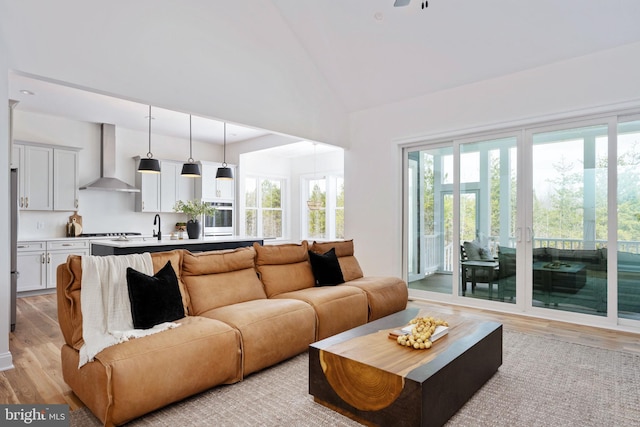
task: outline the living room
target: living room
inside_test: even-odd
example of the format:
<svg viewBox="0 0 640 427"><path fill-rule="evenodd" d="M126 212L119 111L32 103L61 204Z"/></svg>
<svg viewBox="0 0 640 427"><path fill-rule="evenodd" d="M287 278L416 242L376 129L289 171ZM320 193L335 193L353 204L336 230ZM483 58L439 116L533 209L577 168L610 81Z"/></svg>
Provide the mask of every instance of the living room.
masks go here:
<svg viewBox="0 0 640 427"><path fill-rule="evenodd" d="M634 1L603 7L600 2L570 2L566 9L551 1L527 4L433 1L424 9L414 0L408 8L393 8L393 1L361 1L328 7L320 2L303 6L294 1L240 2L223 6L148 2L90 5L83 2L0 2L1 29L0 70L4 73L19 72L120 97L240 123L345 148L345 233L356 242L356 251L363 270L370 275L405 275L402 146L422 141L554 120L567 120L616 111L636 111L640 106L637 77L640 67L640 36L633 20L639 13ZM0 319L0 366L11 366L8 321ZM364 60L369 46L405 52L407 62L384 55L371 63ZM428 36L397 38L394 32L406 22L430 32ZM355 40L336 58L338 42L324 41L317 35L328 32L335 38L351 34ZM478 75L456 75L458 80L437 84L440 78L459 69L478 70ZM425 52L436 39L447 43L439 56L428 57ZM371 37L363 41L351 27L365 21ZM9 290L5 283L0 298L3 311L9 306ZM7 242L0 251L0 262L9 266L9 251ZM306 40L303 26L317 29L316 38ZM0 212L0 222L8 229L8 212ZM0 93L7 97L7 82L0 82ZM7 128L7 114L0 114L2 129ZM0 145L7 152L9 143L3 134ZM485 68L501 59L500 70ZM7 177L1 176L0 188L8 188ZM436 77L427 73L431 68L439 73ZM611 322L609 329L615 331L618 325ZM323 67L314 62L324 58Z"/></svg>

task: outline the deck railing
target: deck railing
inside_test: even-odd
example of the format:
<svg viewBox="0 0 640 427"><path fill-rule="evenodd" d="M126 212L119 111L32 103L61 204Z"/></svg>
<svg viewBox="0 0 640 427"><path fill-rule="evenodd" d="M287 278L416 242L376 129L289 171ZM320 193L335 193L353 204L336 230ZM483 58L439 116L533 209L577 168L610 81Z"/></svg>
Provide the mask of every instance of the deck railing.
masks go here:
<svg viewBox="0 0 640 427"><path fill-rule="evenodd" d="M451 242L442 248L440 236L434 235L427 235L425 238L426 261L425 271L427 274L435 272L449 272L453 271L454 262L454 247ZM597 249L606 247L606 240L598 240L586 243L582 240L576 239L548 238L534 238L534 248L545 247L573 250L592 249ZM618 241L618 251L640 254L640 241ZM493 253L497 256L497 245L488 245ZM510 246L514 246L514 241L510 241ZM490 242L494 242L498 239L489 239ZM442 253L438 252L442 249Z"/></svg>

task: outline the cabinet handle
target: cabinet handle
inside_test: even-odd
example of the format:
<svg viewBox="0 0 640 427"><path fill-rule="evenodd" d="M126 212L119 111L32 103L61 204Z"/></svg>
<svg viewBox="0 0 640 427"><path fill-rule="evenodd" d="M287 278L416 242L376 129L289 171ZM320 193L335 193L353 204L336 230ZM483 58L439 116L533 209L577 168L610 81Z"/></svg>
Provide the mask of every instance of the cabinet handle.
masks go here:
<svg viewBox="0 0 640 427"><path fill-rule="evenodd" d="M17 248L19 249L28 248L31 246L29 245L18 245Z"/></svg>
<svg viewBox="0 0 640 427"><path fill-rule="evenodd" d="M28 208L29 206L29 199L27 196L25 199L25 208Z"/></svg>
<svg viewBox="0 0 640 427"><path fill-rule="evenodd" d="M45 254L43 254L45 253L41 254L41 263L44 264L45 264Z"/></svg>
<svg viewBox="0 0 640 427"><path fill-rule="evenodd" d="M49 253L47 253L47 264L50 264L51 260L51 254Z"/></svg>
<svg viewBox="0 0 640 427"><path fill-rule="evenodd" d="M144 212L144 201L142 201L142 209Z"/></svg>
<svg viewBox="0 0 640 427"><path fill-rule="evenodd" d="M71 243L64 243L60 246L73 246L73 244Z"/></svg>
<svg viewBox="0 0 640 427"><path fill-rule="evenodd" d="M23 208L24 206L24 197L20 197L19 202L19 207Z"/></svg>
<svg viewBox="0 0 640 427"><path fill-rule="evenodd" d="M79 207L79 203L78 199L75 199L75 205L74 203L75 208L78 208Z"/></svg>

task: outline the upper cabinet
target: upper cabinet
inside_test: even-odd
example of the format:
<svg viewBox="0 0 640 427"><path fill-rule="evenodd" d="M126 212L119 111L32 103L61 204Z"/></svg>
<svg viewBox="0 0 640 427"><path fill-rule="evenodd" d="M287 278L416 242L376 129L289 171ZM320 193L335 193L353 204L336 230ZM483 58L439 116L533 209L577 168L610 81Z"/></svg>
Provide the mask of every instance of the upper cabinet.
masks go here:
<svg viewBox="0 0 640 427"><path fill-rule="evenodd" d="M186 177L181 176L183 162L162 161L160 179L161 200L160 204L162 212L174 212L173 208L178 200L186 201L195 199L195 182L198 178Z"/></svg>
<svg viewBox="0 0 640 427"><path fill-rule="evenodd" d="M57 149L53 150L53 196L54 210L73 211L79 209L79 153L76 151Z"/></svg>
<svg viewBox="0 0 640 427"><path fill-rule="evenodd" d="M222 163L208 162L201 162L202 170L201 169L202 174L201 179L197 180L196 185L196 198L209 201L233 201L235 198L235 179L231 180L220 180L216 179L217 168L222 167ZM233 176L236 176L235 166L231 165L227 165L233 172Z"/></svg>
<svg viewBox="0 0 640 427"><path fill-rule="evenodd" d="M196 198L195 189L196 182L199 178L190 178L181 176L182 166L182 162L168 161L161 161L161 174L145 173L136 173L136 186L140 189L140 193L136 193L136 211L141 212L174 212L173 208L177 200L191 200ZM136 157L136 168L140 157Z"/></svg>
<svg viewBox="0 0 640 427"><path fill-rule="evenodd" d="M135 194L135 207L137 212L160 212L160 174L154 173L140 173L136 172L135 179L135 186L140 189L140 192ZM136 171L140 161L140 157L136 157Z"/></svg>
<svg viewBox="0 0 640 427"><path fill-rule="evenodd" d="M18 168L18 199L20 210L43 210L72 211L78 209L78 189L79 185L78 164L78 149L16 143L13 147L11 164Z"/></svg>

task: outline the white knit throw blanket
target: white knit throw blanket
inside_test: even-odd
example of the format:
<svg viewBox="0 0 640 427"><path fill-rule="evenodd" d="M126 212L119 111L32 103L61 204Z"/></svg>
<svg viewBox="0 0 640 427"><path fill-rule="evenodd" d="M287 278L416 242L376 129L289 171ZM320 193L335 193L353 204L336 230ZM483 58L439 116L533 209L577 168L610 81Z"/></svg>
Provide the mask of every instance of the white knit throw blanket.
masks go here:
<svg viewBox="0 0 640 427"><path fill-rule="evenodd" d="M147 330L134 329L126 276L127 266L148 275L153 275L153 264L149 253L138 254L109 256L82 256L82 276L81 309L83 317L83 335L84 343L80 349L79 367L93 360L96 354L108 347L128 340L152 334L178 326L178 324L170 322L163 323Z"/></svg>

